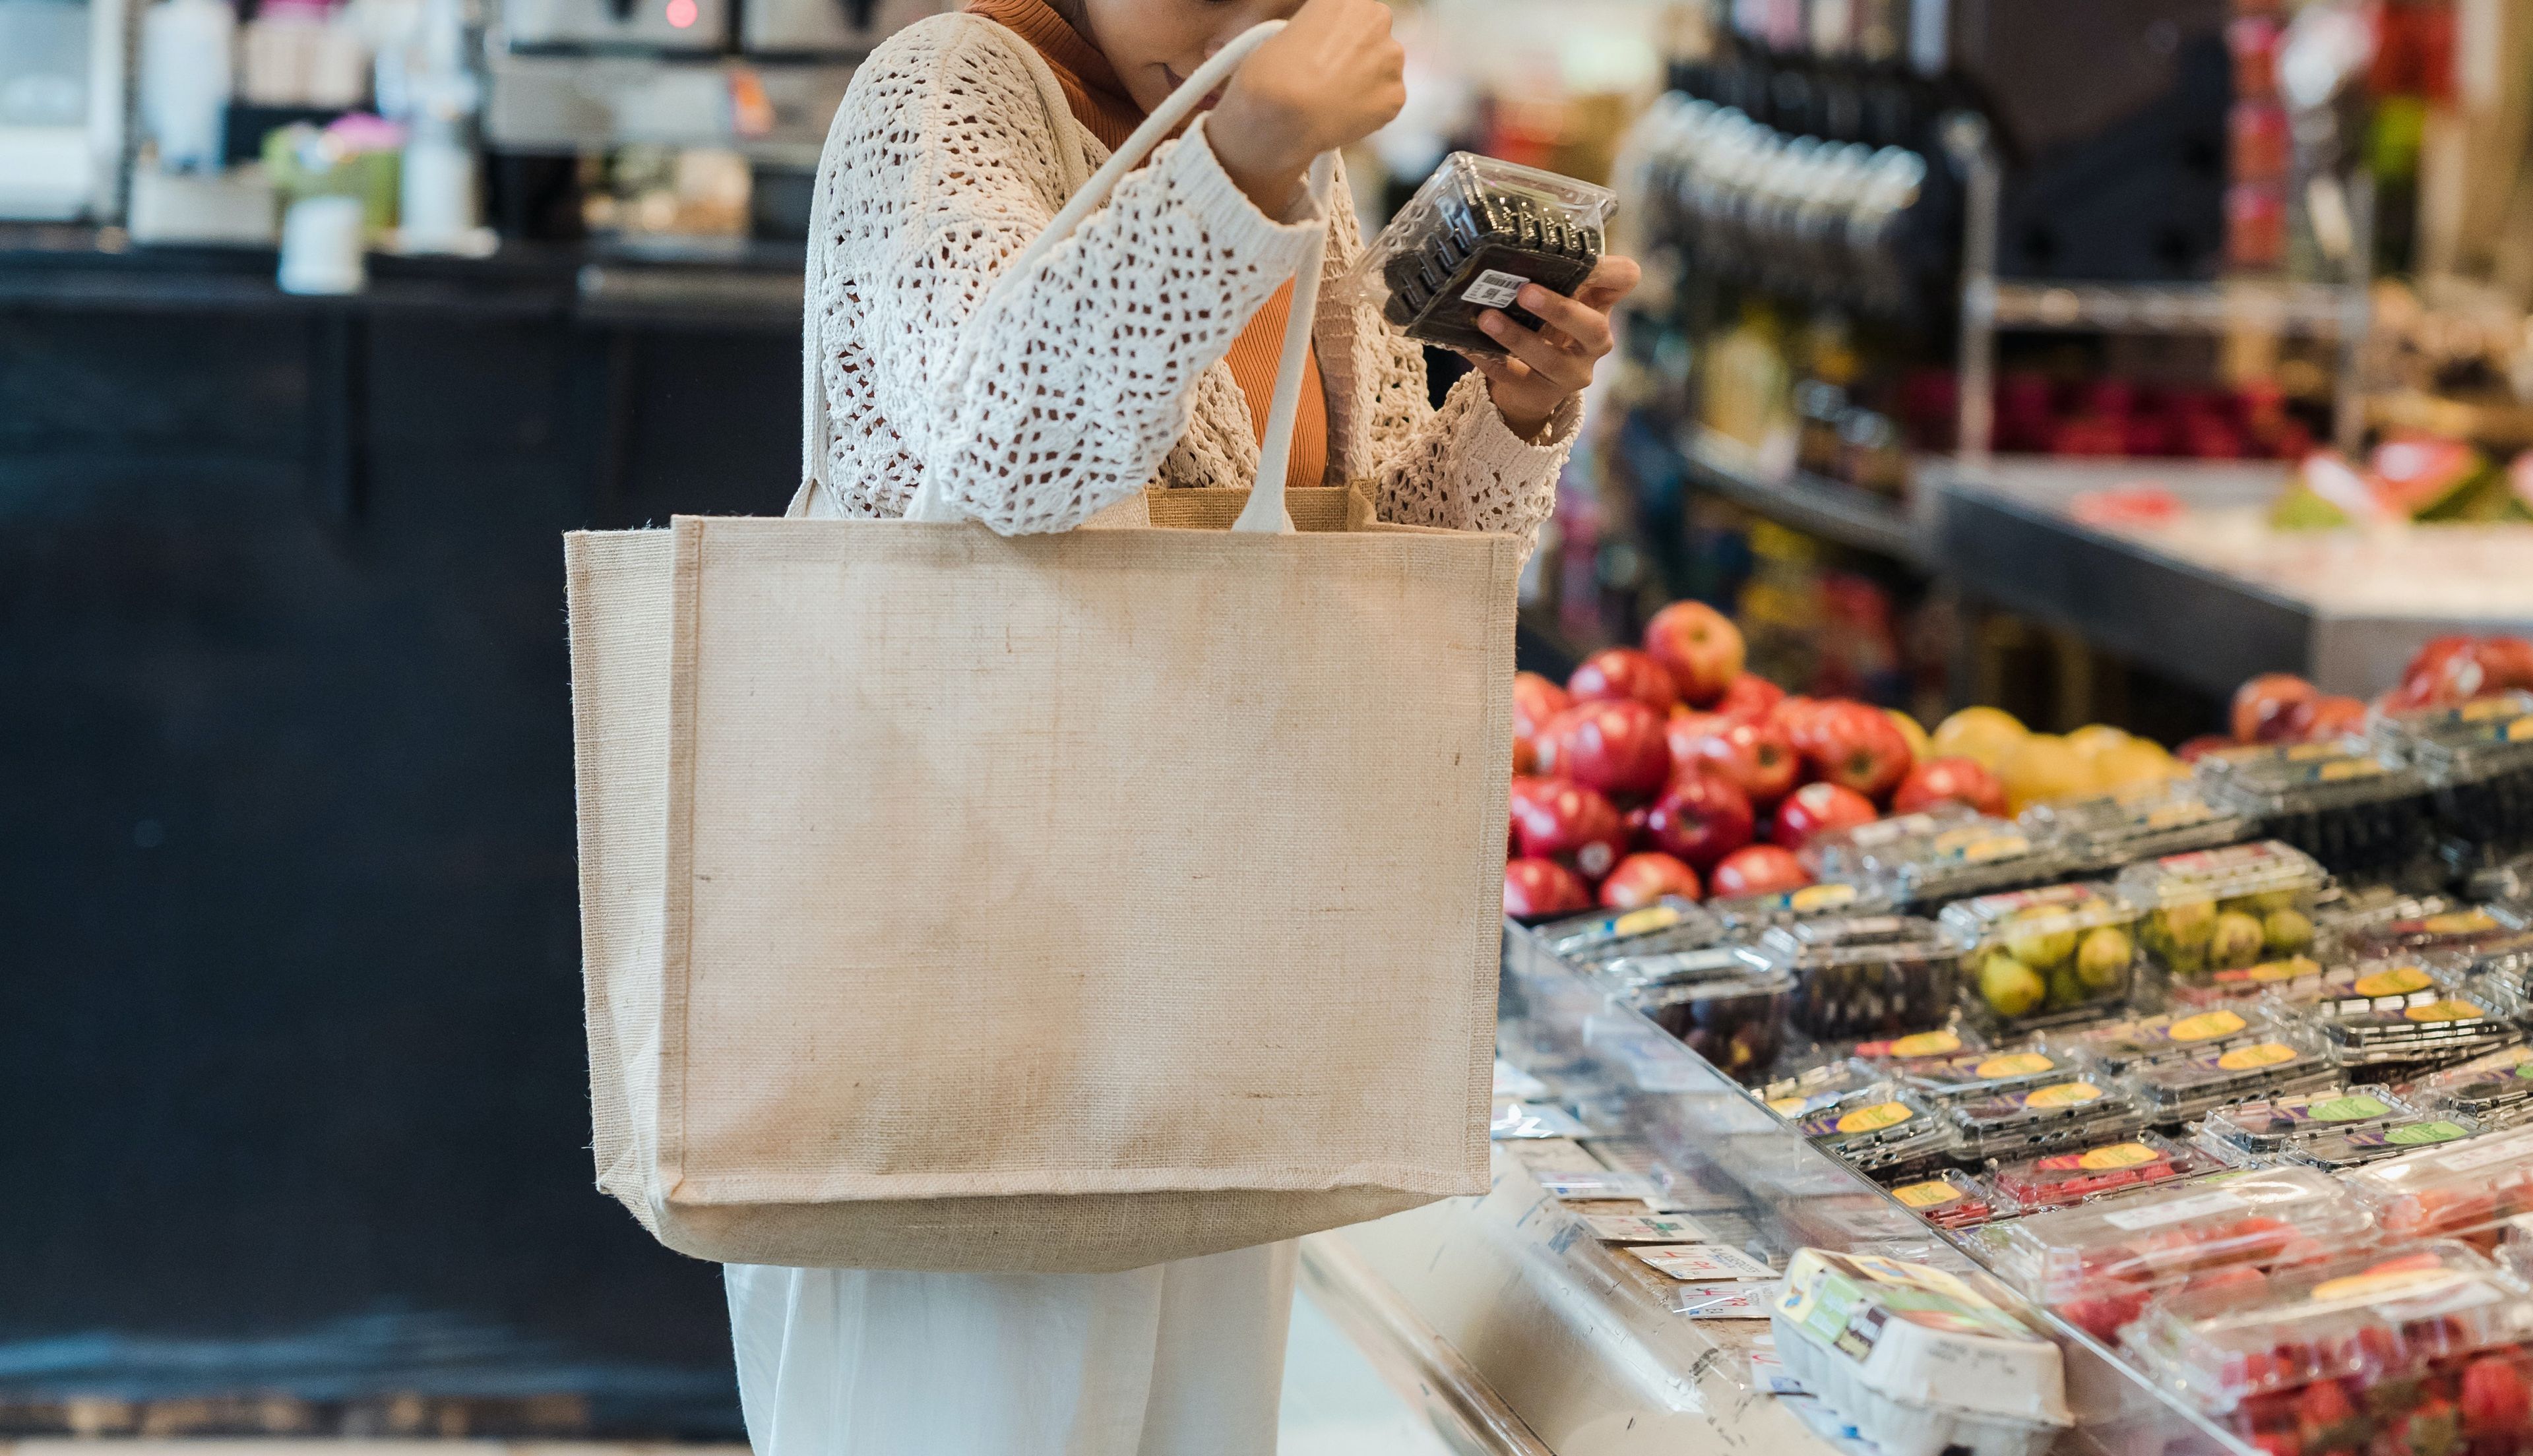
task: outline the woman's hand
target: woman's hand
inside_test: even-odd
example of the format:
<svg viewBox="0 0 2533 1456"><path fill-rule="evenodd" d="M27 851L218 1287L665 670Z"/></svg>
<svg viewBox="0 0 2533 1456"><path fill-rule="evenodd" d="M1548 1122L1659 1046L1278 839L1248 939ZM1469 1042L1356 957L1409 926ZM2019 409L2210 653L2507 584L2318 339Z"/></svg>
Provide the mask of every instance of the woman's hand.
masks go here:
<svg viewBox="0 0 2533 1456"><path fill-rule="evenodd" d="M1515 436L1535 441L1563 403L1590 385L1596 364L1616 347L1609 314L1640 281L1641 269L1631 259L1606 255L1570 300L1535 283L1523 286L1515 303L1542 320L1541 329L1524 328L1500 310L1483 311L1479 325L1510 352L1510 358L1469 356L1474 367L1488 379L1493 401Z"/></svg>
<svg viewBox="0 0 2533 1456"><path fill-rule="evenodd" d="M1319 154L1356 143L1393 120L1405 102L1404 50L1392 36L1390 12L1380 0L1309 0L1280 32L1266 42L1237 70L1207 127L1207 136L1227 175L1268 216L1281 217L1301 191L1308 168Z"/></svg>

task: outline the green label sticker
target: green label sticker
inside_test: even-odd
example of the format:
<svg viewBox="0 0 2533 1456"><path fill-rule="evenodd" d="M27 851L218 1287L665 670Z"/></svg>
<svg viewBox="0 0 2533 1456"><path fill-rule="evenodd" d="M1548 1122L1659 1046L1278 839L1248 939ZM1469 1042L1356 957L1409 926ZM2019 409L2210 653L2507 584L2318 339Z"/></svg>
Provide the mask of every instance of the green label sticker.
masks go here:
<svg viewBox="0 0 2533 1456"><path fill-rule="evenodd" d="M2308 1109L2310 1117L2319 1122L2338 1122L2355 1121L2387 1115L2390 1109L2379 1099L2364 1095L2349 1095L2314 1103Z"/></svg>
<svg viewBox="0 0 2533 1456"><path fill-rule="evenodd" d="M2440 1120L2393 1129L2385 1136L2387 1142L2400 1145L2423 1145L2454 1140L2468 1136L2467 1130L2452 1121Z"/></svg>

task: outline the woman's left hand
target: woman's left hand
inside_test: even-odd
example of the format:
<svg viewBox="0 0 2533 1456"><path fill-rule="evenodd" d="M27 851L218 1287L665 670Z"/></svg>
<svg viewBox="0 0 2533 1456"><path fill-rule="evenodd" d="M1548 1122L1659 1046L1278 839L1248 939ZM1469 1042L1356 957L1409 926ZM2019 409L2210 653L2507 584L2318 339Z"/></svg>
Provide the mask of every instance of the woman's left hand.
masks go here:
<svg viewBox="0 0 2533 1456"><path fill-rule="evenodd" d="M1485 310L1479 317L1479 325L1509 352L1509 358L1471 357L1472 365L1488 379L1493 400L1513 433L1524 439L1536 439L1565 401L1590 385L1596 364L1616 347L1609 312L1638 284L1642 271L1631 259L1606 255L1571 299L1537 284L1524 285L1516 299L1517 305L1542 320L1539 330L1523 327L1500 310Z"/></svg>

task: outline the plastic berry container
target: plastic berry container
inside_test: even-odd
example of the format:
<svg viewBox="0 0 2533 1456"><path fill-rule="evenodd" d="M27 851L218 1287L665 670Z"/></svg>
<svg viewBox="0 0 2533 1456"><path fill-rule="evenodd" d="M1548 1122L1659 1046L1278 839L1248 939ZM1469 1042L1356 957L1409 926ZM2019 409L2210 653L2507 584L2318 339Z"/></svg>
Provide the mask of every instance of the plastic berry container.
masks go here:
<svg viewBox="0 0 2533 1456"><path fill-rule="evenodd" d="M1698 903L1679 897L1666 897L1653 903L1627 911L1601 911L1546 923L1527 932L1547 954L1571 966L1588 967L1603 965L1622 957L1637 957L1712 946L1723 938L1724 930Z"/></svg>
<svg viewBox="0 0 2533 1456"><path fill-rule="evenodd" d="M1601 968L1603 974L1633 990L1747 977L1751 969L1732 946L1712 945L1693 949L1656 950L1640 954L1632 953L1608 961Z"/></svg>
<svg viewBox="0 0 2533 1456"><path fill-rule="evenodd" d="M1904 1082L1929 1099L1949 1103L2000 1095L2068 1080L2084 1070L2079 1060L2041 1048L2024 1048L2011 1050L1971 1052L1915 1063L1899 1072Z"/></svg>
<svg viewBox="0 0 2533 1456"><path fill-rule="evenodd" d="M2274 1027L2264 1039L2246 1042L2218 1052L2148 1064L2130 1073L2120 1084L2151 1126L2176 1128L2215 1109L2249 1100L2335 1084L2339 1075L2319 1036L2301 1027Z"/></svg>
<svg viewBox="0 0 2533 1456"><path fill-rule="evenodd" d="M2533 1294L2481 1253L2455 1241L2432 1241L2415 1247L2363 1252L2268 1277L2175 1292L2149 1309L2130 1335L2127 1352L2153 1378L2209 1414L2231 1414L2265 1397L2332 1380L2352 1382L2336 1402L2298 1402L2314 1436L2302 1450L2361 1449L2366 1426L2400 1414L2397 1398L2367 1399L2371 1386L2393 1398L2393 1386L2419 1381L2436 1363L2533 1338ZM2402 1439L2389 1448L2406 1453L2421 1449ZM2247 1411L2257 1425L2269 1413Z"/></svg>
<svg viewBox="0 0 2533 1456"><path fill-rule="evenodd" d="M2339 952L2345 959L2362 961L2471 951L2514 940L2522 932L2485 906L2456 906L2441 904L2439 908L2350 928L2339 939Z"/></svg>
<svg viewBox="0 0 2533 1456"><path fill-rule="evenodd" d="M2314 1166L2333 1173L2360 1168L2423 1148L2464 1141L2478 1136L2483 1130L2471 1119L2457 1115L2425 1112L2410 1118L2368 1128L2327 1133L2291 1142L2277 1153L2280 1160Z"/></svg>
<svg viewBox="0 0 2533 1456"><path fill-rule="evenodd" d="M1856 1058L1904 1077L1914 1070L1967 1055L1984 1054L1989 1044L1974 1029L1958 1025L1946 1025L1937 1029L1855 1043L1850 1052Z"/></svg>
<svg viewBox="0 0 2533 1456"><path fill-rule="evenodd" d="M2016 1157L2066 1146L2126 1138L2143 1129L2143 1119L2129 1100L2114 1087L2079 1077L1958 1103L1947 1109L1965 1157L1980 1160Z"/></svg>
<svg viewBox="0 0 2533 1456"><path fill-rule="evenodd" d="M2100 884L2071 883L2032 890L1983 896L1945 906L1939 920L1963 945L1962 992L1969 1009L1995 1029L2020 1030L2083 1018L2124 1001L2130 992L2139 911Z"/></svg>
<svg viewBox="0 0 2533 1456"><path fill-rule="evenodd" d="M2328 966L2309 956L2299 955L2259 962L2251 966L2212 971L2201 983L2167 982L2166 993L2171 1006L2203 1009L2265 1002L2280 1006L2306 1005L2347 984L2355 973L2350 966Z"/></svg>
<svg viewBox="0 0 2533 1456"><path fill-rule="evenodd" d="M2433 844L2434 794L2425 775L2388 758L2350 744L2327 742L2247 749L2209 755L2197 770L2211 797L2257 819L2266 835L2306 851L2332 872L2363 879L2393 877L2417 864Z"/></svg>
<svg viewBox="0 0 2533 1456"><path fill-rule="evenodd" d="M2515 1216L2533 1212L2533 1131L2486 1135L2457 1147L2427 1147L2381 1160L2348 1175L2342 1182L2370 1210L2386 1235L2403 1240L2442 1237L2472 1239L2487 1246L2498 1242L2497 1226Z"/></svg>
<svg viewBox="0 0 2533 1456"><path fill-rule="evenodd" d="M1925 1179L1894 1186L1890 1191L1895 1199L1940 1228L1959 1229L1981 1226L1999 1215L1999 1198L1995 1191L1980 1180L1956 1169L1941 1169Z"/></svg>
<svg viewBox="0 0 2533 1456"><path fill-rule="evenodd" d="M1914 1093L1895 1088L1883 1099L1818 1112L1797 1122L1798 1131L1819 1147L1868 1175L1885 1174L1895 1177L1939 1165L1950 1156L1956 1141L1946 1122Z"/></svg>
<svg viewBox="0 0 2533 1456"><path fill-rule="evenodd" d="M2243 967L2307 953L2313 945L2315 898L2328 878L2319 862L2288 844L2269 841L2169 856L2129 867L2116 882L2117 894L2143 911L2137 938L2145 955L2179 982L2203 985L2212 971Z"/></svg>
<svg viewBox="0 0 2533 1456"><path fill-rule="evenodd" d="M1959 956L1940 928L1930 921L1894 914L1855 917L1803 920L1770 929L1743 955L1758 967L1785 972L1797 981L1790 1015L1796 1027L1824 1040L1894 1036L1944 1028L1952 1015Z"/></svg>
<svg viewBox="0 0 2533 1456"><path fill-rule="evenodd" d="M2273 1039L2277 1029L2261 1006L2221 1007L2129 1019L2058 1033L2046 1043L2052 1051L2088 1060L2100 1074L2116 1077L2156 1063L2208 1056Z"/></svg>
<svg viewBox="0 0 2533 1456"><path fill-rule="evenodd" d="M2228 1148L2250 1154L2273 1154L2301 1139L2328 1134L2386 1126L2419 1117L2418 1110L2379 1083L2333 1086L2260 1098L2209 1113L2201 1125L2200 1139L2213 1150Z"/></svg>
<svg viewBox="0 0 2533 1456"><path fill-rule="evenodd" d="M1570 298L1589 277L1606 249L1605 228L1618 204L1615 192L1570 178L1468 152L1450 154L1371 245L1348 280L1357 297L1377 303L1386 320L1415 339L1467 352L1500 357L1507 351L1478 326L1481 312L1500 309L1524 327L1537 328L1541 321L1515 303L1521 286L1533 282Z"/></svg>
<svg viewBox="0 0 2533 1456"><path fill-rule="evenodd" d="M1764 1079L1783 1049L1787 1011L1794 992L1794 981L1785 975L1745 975L1738 977L1662 986L1638 995L1639 1006L1650 1019L1722 1072L1745 1083Z"/></svg>
<svg viewBox="0 0 2533 1456"><path fill-rule="evenodd" d="M2066 874L2066 862L2053 844L2011 821L1956 811L1932 811L1881 820L1817 839L1801 852L1816 878L1864 884L1904 908L2038 884Z"/></svg>
<svg viewBox="0 0 2533 1456"><path fill-rule="evenodd" d="M2533 1117L2533 1047L2518 1046L2497 1050L2461 1065L2434 1073L2412 1083L2405 1095L2425 1112L2462 1115L2491 1130L2510 1127Z"/></svg>
<svg viewBox="0 0 2533 1456"><path fill-rule="evenodd" d="M2241 813L2211 801L2191 780L2159 780L2091 798L2030 807L2018 819L2029 833L2055 842L2071 872L2094 874L2145 860L2239 843L2254 836L2257 827Z"/></svg>
<svg viewBox="0 0 2533 1456"><path fill-rule="evenodd" d="M2373 1221L2363 1206L2330 1176L2309 1167L2258 1169L2180 1182L2039 1212L1996 1224L1986 1233L1999 1276L2082 1330L2107 1342L2136 1317L2154 1295L2236 1268L2265 1269L2325 1258L2372 1237Z"/></svg>
<svg viewBox="0 0 2533 1456"><path fill-rule="evenodd" d="M2500 976L2441 976L2416 963L2391 963L2362 970L2341 992L2314 1003L2310 1013L2334 1064L2345 1070L2417 1069L2463 1060L2504 1045L2518 1034L2524 1013L2523 998Z"/></svg>
<svg viewBox="0 0 2533 1456"><path fill-rule="evenodd" d="M2015 1214L2052 1208L2216 1172L2223 1166L2204 1151L2180 1144L2148 1131L2131 1137L2080 1149L2050 1152L2005 1161L1990 1172L1990 1183Z"/></svg>
<svg viewBox="0 0 2533 1456"><path fill-rule="evenodd" d="M2377 739L2401 755L2428 782L2439 827L2468 847L2470 859L2486 864L2533 845L2533 696L2519 691L2445 709L2391 719L2382 725Z"/></svg>

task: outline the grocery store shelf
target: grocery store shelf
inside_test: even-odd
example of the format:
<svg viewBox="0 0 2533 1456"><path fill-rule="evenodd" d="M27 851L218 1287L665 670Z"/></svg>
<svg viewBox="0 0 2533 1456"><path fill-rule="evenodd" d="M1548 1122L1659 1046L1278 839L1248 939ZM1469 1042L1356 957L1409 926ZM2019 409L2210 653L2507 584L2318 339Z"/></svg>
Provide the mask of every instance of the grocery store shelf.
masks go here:
<svg viewBox="0 0 2533 1456"><path fill-rule="evenodd" d="M2533 406L2507 401L2466 400L2407 390L2371 395L2366 402L2367 423L2380 430L2417 433L2472 441L2487 448L2511 449L2533 446Z"/></svg>
<svg viewBox="0 0 2533 1456"><path fill-rule="evenodd" d="M1779 479L1762 470L1747 446L1692 424L1681 430L1677 445L1694 485L1765 518L1831 542L1921 566L1929 559L1929 534L1896 501L1837 481L1797 471Z"/></svg>
<svg viewBox="0 0 2533 1456"><path fill-rule="evenodd" d="M1973 278L1966 284L1964 307L1967 320L2002 328L2164 332L2253 330L2318 333L2362 333L2367 325L2369 303L2364 291L2310 284L2272 284L2245 281L2198 284L2048 284Z"/></svg>

